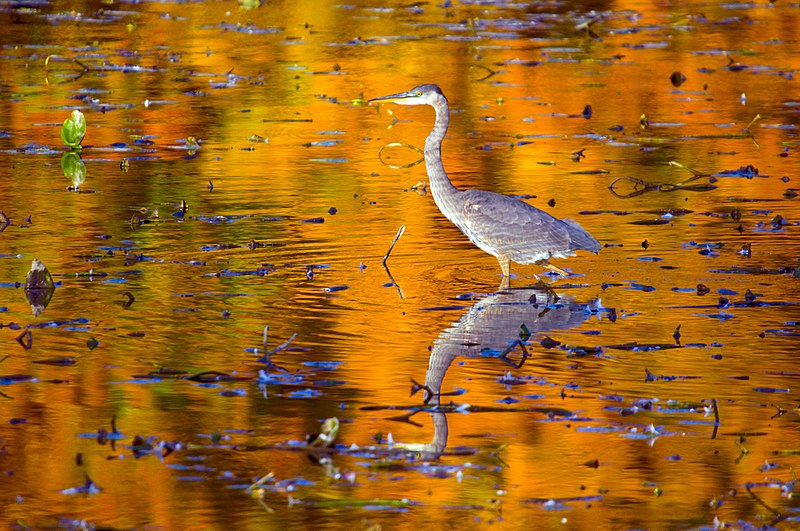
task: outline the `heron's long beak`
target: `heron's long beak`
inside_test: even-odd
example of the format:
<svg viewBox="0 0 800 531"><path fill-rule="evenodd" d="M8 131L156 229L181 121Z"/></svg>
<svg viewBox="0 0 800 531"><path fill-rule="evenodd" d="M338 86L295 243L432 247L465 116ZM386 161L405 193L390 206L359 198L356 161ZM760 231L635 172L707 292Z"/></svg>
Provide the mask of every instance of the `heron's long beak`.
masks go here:
<svg viewBox="0 0 800 531"><path fill-rule="evenodd" d="M419 97L417 93L412 91L406 91L399 93L373 98L367 101L370 104L376 101L384 101L393 103L406 104L412 104L409 100Z"/></svg>

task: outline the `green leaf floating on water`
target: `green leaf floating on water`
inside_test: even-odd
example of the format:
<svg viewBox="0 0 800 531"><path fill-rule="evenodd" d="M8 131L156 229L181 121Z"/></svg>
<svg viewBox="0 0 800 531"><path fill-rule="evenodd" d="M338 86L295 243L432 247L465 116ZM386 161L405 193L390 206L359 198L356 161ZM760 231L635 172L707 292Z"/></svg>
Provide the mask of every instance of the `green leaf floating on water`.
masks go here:
<svg viewBox="0 0 800 531"><path fill-rule="evenodd" d="M86 122L83 114L80 110L74 109L70 117L65 120L61 130L61 134L64 144L74 149L81 149L81 144L86 132Z"/></svg>
<svg viewBox="0 0 800 531"><path fill-rule="evenodd" d="M86 175L86 168L79 153L72 151L63 153L61 161L61 167L64 174L72 183L71 188L75 190L79 189L81 184L85 183Z"/></svg>

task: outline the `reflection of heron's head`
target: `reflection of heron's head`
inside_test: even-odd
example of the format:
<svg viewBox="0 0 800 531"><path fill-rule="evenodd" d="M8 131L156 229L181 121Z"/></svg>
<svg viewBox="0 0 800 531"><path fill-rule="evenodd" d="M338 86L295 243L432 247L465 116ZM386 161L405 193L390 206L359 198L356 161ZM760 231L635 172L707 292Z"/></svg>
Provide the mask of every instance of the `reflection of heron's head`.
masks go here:
<svg viewBox="0 0 800 531"><path fill-rule="evenodd" d="M395 447L401 448L409 452L408 457L416 460L425 461L437 461L446 448L448 436L448 425L445 413L433 413L432 411L431 416L434 428L434 435L431 443L395 443Z"/></svg>
<svg viewBox="0 0 800 531"><path fill-rule="evenodd" d="M375 98L369 100L369 104L376 101L384 101L404 105L431 105L436 107L447 101L441 90L437 85L431 84L422 84L408 91Z"/></svg>

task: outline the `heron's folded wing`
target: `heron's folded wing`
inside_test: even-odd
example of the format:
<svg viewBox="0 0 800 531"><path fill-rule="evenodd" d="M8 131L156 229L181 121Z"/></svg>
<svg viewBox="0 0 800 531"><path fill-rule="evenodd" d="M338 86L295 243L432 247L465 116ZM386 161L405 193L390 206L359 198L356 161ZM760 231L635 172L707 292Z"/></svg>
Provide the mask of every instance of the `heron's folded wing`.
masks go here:
<svg viewBox="0 0 800 531"><path fill-rule="evenodd" d="M568 225L547 213L517 199L503 195L479 190L466 190L465 195L463 230L478 246L487 246L517 262L528 263L569 251L571 239ZM482 245L476 240L481 240Z"/></svg>

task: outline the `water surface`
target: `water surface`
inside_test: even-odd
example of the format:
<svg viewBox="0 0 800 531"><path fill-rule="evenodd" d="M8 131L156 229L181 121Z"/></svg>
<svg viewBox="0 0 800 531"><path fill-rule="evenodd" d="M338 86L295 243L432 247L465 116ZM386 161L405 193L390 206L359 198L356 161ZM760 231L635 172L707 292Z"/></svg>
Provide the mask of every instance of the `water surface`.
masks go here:
<svg viewBox="0 0 800 531"><path fill-rule="evenodd" d="M235 3L47 3L0 5L0 208L11 221L0 235L0 393L0 499L3 525L191 528L492 527L712 528L716 525L797 526L798 378L798 149L797 33L800 17L797 4L644 3L518 4L492 3L268 3L249 10ZM511 291L501 291L497 260L475 248L439 213L430 195L411 188L426 180L424 165L410 166L417 154L405 148L381 149L392 141L421 146L434 120L431 109L365 104L365 100L426 82L438 83L454 111L442 156L453 183L518 196L559 217L575 218L604 245L603 251L557 262L574 275L553 279L534 266L512 266ZM76 107L90 124L81 150L87 178L76 193L62 171L60 125ZM34 257L46 264L58 285L45 310L35 316L21 286ZM342 421L335 451L309 456L305 439L334 415ZM298 336L271 360L281 367L260 382L263 326L269 325L269 349ZM388 260L391 278L380 262L401 224L407 228ZM209 371L224 373L225 381L201 382L187 377ZM275 475L254 496L245 489L270 472ZM560 300L540 288L536 274L550 283Z"/></svg>

